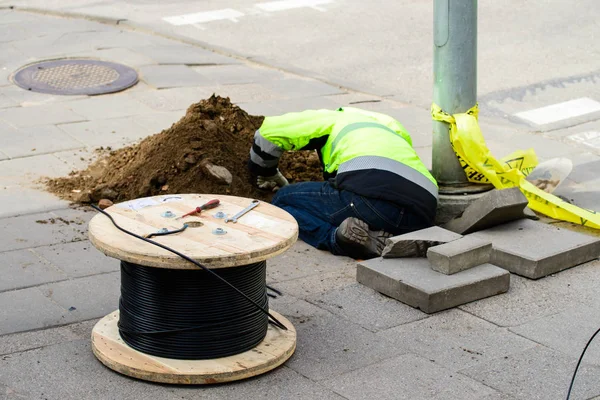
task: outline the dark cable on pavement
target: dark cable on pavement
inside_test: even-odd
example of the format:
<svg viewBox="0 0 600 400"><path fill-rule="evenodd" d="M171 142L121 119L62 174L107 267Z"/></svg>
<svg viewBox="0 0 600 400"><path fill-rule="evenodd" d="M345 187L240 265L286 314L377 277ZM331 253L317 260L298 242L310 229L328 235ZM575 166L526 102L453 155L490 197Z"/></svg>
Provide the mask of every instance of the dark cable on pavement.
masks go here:
<svg viewBox="0 0 600 400"><path fill-rule="evenodd" d="M188 256L165 245L143 237L127 230L118 225L110 214L91 203L91 207L109 218L112 223L116 228L125 233L136 238L164 249L176 255L197 266L208 273L219 281L225 284L254 305L258 309L269 317L272 324L283 330L288 330L279 320L269 313L268 309L265 308L257 303L237 288L229 283L228 281L220 276L212 270L199 263ZM277 293L273 288L269 288Z"/></svg>
<svg viewBox="0 0 600 400"><path fill-rule="evenodd" d="M600 327L591 337L588 341L581 354L578 361L571 380L567 395L566 400L569 400L576 376L577 373L580 365L585 354L587 349L597 334L600 333Z"/></svg>

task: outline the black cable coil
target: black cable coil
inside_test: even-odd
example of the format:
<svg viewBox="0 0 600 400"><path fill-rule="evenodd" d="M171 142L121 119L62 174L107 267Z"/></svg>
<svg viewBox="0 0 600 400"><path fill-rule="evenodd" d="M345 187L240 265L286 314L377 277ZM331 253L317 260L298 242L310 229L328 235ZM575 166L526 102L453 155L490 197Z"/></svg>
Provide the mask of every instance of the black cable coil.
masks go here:
<svg viewBox="0 0 600 400"><path fill-rule="evenodd" d="M121 261L121 289L119 331L123 340L133 348L147 354L174 359L211 359L235 355L256 347L266 336L269 320L269 316L242 296L232 292L231 288L204 270L183 270L148 267ZM269 310L266 286L266 261L250 265L212 270L241 291L265 310Z"/></svg>

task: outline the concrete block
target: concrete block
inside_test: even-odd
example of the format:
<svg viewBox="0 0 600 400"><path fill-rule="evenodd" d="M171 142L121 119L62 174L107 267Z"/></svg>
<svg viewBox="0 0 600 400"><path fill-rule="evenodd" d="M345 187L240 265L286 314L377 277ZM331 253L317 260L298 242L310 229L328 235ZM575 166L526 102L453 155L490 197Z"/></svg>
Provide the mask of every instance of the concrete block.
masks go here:
<svg viewBox="0 0 600 400"><path fill-rule="evenodd" d="M439 272L449 275L480 265L485 264L490 262L492 250L492 242L470 237L463 237L463 238L441 245L429 248L427 252L427 257L433 270Z"/></svg>
<svg viewBox="0 0 600 400"><path fill-rule="evenodd" d="M48 298L36 287L29 288L4 292L0 293L0 328L0 335L49 327L70 322L65 316L68 311L53 302Z"/></svg>
<svg viewBox="0 0 600 400"><path fill-rule="evenodd" d="M144 104L129 96L112 96L108 97L96 96L81 100L71 101L63 105L76 113L83 116L88 120L97 120L126 117L136 115L152 113L153 110Z"/></svg>
<svg viewBox="0 0 600 400"><path fill-rule="evenodd" d="M29 157L34 155L50 153L66 150L76 149L84 147L84 144L70 136L53 125L44 125L32 127L13 128L6 123L0 123L0 149L11 158L25 157Z"/></svg>
<svg viewBox="0 0 600 400"><path fill-rule="evenodd" d="M461 371L460 373L476 380L484 382L488 386L511 396L516 399L563 399L566 393L576 364L577 359L549 349L541 344L528 350L505 357L495 359ZM600 373L600 367L587 365L584 361L580 367L571 397L573 399L588 399L600 394L600 388L598 384L598 377Z"/></svg>
<svg viewBox="0 0 600 400"><path fill-rule="evenodd" d="M211 80L199 74L186 65L152 65L148 66L140 67L140 78L142 79L148 84L158 89L187 86L199 86L212 84Z"/></svg>
<svg viewBox="0 0 600 400"><path fill-rule="evenodd" d="M446 275L432 270L428 260L416 258L398 259L388 259L379 258L359 263L357 270L357 281L368 287L427 313L432 313L505 292L509 289L510 274L500 268L490 264L485 264L451 275Z"/></svg>
<svg viewBox="0 0 600 400"><path fill-rule="evenodd" d="M67 279L66 274L38 256L30 250L16 250L2 253L3 277L0 283L0 292L28 287L51 282Z"/></svg>
<svg viewBox="0 0 600 400"><path fill-rule="evenodd" d="M431 361L413 354L405 354L350 372L339 377L320 382L326 387L330 388L348 399L356 400L361 399L402 400L423 399L468 400L479 400L493 397L488 396L500 395L497 391L473 379L455 373L442 367Z"/></svg>
<svg viewBox="0 0 600 400"><path fill-rule="evenodd" d="M29 107L17 107L4 109L0 110L0 120L5 121L14 126L19 127L27 127L43 125L50 125L73 122L84 121L87 119L65 107L65 102L60 104L55 104L41 105Z"/></svg>
<svg viewBox="0 0 600 400"><path fill-rule="evenodd" d="M488 228L515 220L524 218L524 208L528 205L528 201L517 186L513 188L498 190L494 189L475 201L466 208L461 216L450 221L444 225L444 228L460 234L466 234Z"/></svg>
<svg viewBox="0 0 600 400"><path fill-rule="evenodd" d="M161 45L135 46L130 49L144 55L152 59L157 63L163 65L181 64L192 65L206 65L229 64L236 64L240 63L236 59L228 57L194 46L179 44L173 41L170 45Z"/></svg>
<svg viewBox="0 0 600 400"><path fill-rule="evenodd" d="M559 228L539 222L523 219L475 233L471 236L493 242L492 263L519 275L533 279L537 279L598 258L600 254L600 239L581 233Z"/></svg>
<svg viewBox="0 0 600 400"><path fill-rule="evenodd" d="M382 257L387 258L412 257L425 257L429 247L435 246L453 241L462 238L462 235L449 231L437 226L428 228L393 237L386 240L386 246L382 253Z"/></svg>

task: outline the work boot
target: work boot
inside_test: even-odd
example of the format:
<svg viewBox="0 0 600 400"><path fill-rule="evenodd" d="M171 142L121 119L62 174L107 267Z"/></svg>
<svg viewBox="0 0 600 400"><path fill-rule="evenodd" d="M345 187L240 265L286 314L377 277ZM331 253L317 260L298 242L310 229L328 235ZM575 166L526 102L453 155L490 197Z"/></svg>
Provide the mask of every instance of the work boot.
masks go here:
<svg viewBox="0 0 600 400"><path fill-rule="evenodd" d="M343 221L337 229L335 239L338 246L343 250L346 255L356 259L368 259L380 256L385 246L386 239L392 236L391 234L383 231L378 231L370 230L367 223L357 218L349 217Z"/></svg>

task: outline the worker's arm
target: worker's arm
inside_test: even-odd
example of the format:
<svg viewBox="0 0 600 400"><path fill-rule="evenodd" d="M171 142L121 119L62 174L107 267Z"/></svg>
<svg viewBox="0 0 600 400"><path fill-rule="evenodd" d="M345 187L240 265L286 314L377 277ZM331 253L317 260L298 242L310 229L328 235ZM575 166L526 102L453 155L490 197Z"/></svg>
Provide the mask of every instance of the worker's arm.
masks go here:
<svg viewBox="0 0 600 400"><path fill-rule="evenodd" d="M255 133L253 146L250 152L250 158L249 167L252 174L260 179L282 178L277 168L278 162L284 151L319 149L324 145L331 131L336 119L337 111L323 110L309 110L301 112L286 114L274 117L266 117L260 129Z"/></svg>
<svg viewBox="0 0 600 400"><path fill-rule="evenodd" d="M412 140L409 134L406 130L398 121L391 117L387 115L375 112L360 109L351 107L343 107L338 110L346 113L350 113L359 114L363 116L368 117L381 124L393 130L398 134L404 138L412 147Z"/></svg>

